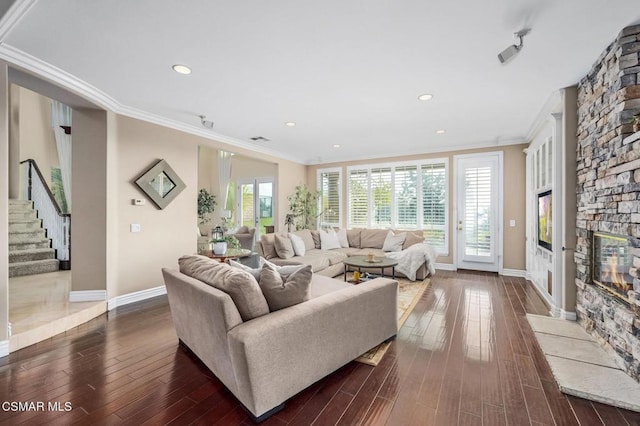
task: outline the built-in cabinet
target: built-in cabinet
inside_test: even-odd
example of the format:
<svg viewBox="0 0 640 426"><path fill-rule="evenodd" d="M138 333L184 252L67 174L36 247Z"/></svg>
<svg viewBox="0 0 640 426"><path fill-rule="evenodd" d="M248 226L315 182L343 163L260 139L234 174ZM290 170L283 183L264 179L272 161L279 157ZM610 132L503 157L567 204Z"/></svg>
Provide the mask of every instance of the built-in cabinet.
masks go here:
<svg viewBox="0 0 640 426"><path fill-rule="evenodd" d="M573 259L573 251L575 247L575 214L576 210L575 195L575 130L575 105L572 101L575 93L575 88L561 90L552 97L540 119L526 151L527 183L526 205L527 235L527 278L549 305L550 315L567 319L575 319L575 289Z"/></svg>

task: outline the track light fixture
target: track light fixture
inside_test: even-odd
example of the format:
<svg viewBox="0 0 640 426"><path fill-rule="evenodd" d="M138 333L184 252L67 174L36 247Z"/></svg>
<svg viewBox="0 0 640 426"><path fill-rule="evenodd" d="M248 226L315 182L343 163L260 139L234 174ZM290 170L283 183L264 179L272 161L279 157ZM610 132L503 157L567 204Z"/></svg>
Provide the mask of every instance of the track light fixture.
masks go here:
<svg viewBox="0 0 640 426"><path fill-rule="evenodd" d="M517 37L519 41L518 45L513 44L508 47L498 54L498 58L501 63L505 63L514 57L522 49L523 45L523 37L529 33L531 29L523 29L513 34Z"/></svg>
<svg viewBox="0 0 640 426"><path fill-rule="evenodd" d="M214 125L214 122L212 121L206 120L206 116L202 115L200 115L201 123L203 126L204 127L208 129L212 129Z"/></svg>

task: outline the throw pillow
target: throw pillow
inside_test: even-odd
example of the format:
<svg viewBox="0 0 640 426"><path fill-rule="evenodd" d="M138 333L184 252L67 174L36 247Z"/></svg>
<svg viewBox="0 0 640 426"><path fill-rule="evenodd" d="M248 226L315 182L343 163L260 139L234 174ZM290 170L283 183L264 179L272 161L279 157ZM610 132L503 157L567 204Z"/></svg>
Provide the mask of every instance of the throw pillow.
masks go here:
<svg viewBox="0 0 640 426"><path fill-rule="evenodd" d="M304 265L288 265L280 266L270 262L266 259L264 257L260 257L260 267L256 268L251 267L243 264L232 259L229 259L229 264L235 268L241 269L250 273L260 284L260 271L262 271L262 267L267 263L274 269L283 277L287 277L295 272Z"/></svg>
<svg viewBox="0 0 640 426"><path fill-rule="evenodd" d="M266 261L263 257L260 257L259 264L260 264L259 268L252 268L237 261L230 259L228 261L231 266L245 271L250 273L259 282L260 272L262 267Z"/></svg>
<svg viewBox="0 0 640 426"><path fill-rule="evenodd" d="M317 249L321 249L321 244L320 235L318 230L312 230L310 231L314 245L313 249L314 248ZM308 245L307 248L309 249Z"/></svg>
<svg viewBox="0 0 640 426"><path fill-rule="evenodd" d="M244 322L269 313L269 307L266 299L253 275L245 271L234 268L227 264L202 256L188 255L182 257L178 260L180 272L192 277L228 294L234 303Z"/></svg>
<svg viewBox="0 0 640 426"><path fill-rule="evenodd" d="M329 229L329 231L327 232L323 230L319 230L320 239L321 243L321 250L337 249L341 248L341 246L336 233L333 229Z"/></svg>
<svg viewBox="0 0 640 426"><path fill-rule="evenodd" d="M268 263L265 263L260 274L260 286L267 301L269 308L272 312L281 309L303 302L309 299L309 287L312 276L312 269L310 265L306 265L300 268L295 272L285 278L281 276L279 272Z"/></svg>
<svg viewBox="0 0 640 426"><path fill-rule="evenodd" d="M303 229L305 230L299 230L291 233L301 238L303 241L305 245L305 251L314 249L316 248L314 239L312 231L307 229Z"/></svg>
<svg viewBox="0 0 640 426"><path fill-rule="evenodd" d="M416 244L423 243L424 241L424 236L419 235L418 232L408 232L405 240L403 244L403 250L408 248ZM419 233L421 234L422 232L421 230Z"/></svg>
<svg viewBox="0 0 640 426"><path fill-rule="evenodd" d="M304 256L306 252L306 246L304 240L300 237L292 233L289 233L289 238L293 247L294 252L296 256Z"/></svg>
<svg viewBox="0 0 640 426"><path fill-rule="evenodd" d="M398 234L394 234L393 231L389 231L386 237L383 245L382 250L386 252L397 252L402 251L403 244L405 240L407 234L406 232L402 232Z"/></svg>
<svg viewBox="0 0 640 426"><path fill-rule="evenodd" d="M279 257L283 259L289 259L295 255L293 247L290 239L286 236L282 236L278 234L275 234L274 244L276 252Z"/></svg>
<svg viewBox="0 0 640 426"><path fill-rule="evenodd" d="M345 229L341 229L336 233L340 246L343 248L348 248L349 244L347 236L347 230Z"/></svg>
<svg viewBox="0 0 640 426"><path fill-rule="evenodd" d="M361 239L360 237L362 228L354 228L356 229L351 229L347 231L347 237L349 245L349 247L360 248L361 244Z"/></svg>

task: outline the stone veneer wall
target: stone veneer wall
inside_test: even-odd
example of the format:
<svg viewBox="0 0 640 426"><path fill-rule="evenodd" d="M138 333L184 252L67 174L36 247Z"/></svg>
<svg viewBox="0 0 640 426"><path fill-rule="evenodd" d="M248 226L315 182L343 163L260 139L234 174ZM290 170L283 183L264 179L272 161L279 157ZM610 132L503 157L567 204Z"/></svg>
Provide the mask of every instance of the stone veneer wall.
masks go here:
<svg viewBox="0 0 640 426"><path fill-rule="evenodd" d="M575 252L578 320L614 357L619 365L633 378L640 382L640 281L638 271L640 267L640 133L632 134L631 118L640 111L640 25L624 28L616 39L600 56L589 73L578 85L578 111L577 188L578 212L576 224L578 241ZM591 283L591 233L597 231L629 236L633 247L633 266L630 272L634 279L634 291L629 292L630 305L625 304L619 298Z"/></svg>

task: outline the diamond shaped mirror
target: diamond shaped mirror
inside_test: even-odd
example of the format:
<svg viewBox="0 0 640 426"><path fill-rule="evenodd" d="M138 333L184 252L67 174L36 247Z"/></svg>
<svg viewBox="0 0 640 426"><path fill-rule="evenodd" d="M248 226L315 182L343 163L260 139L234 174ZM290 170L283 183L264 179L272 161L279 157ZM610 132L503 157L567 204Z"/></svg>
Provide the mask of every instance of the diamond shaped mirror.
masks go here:
<svg viewBox="0 0 640 426"><path fill-rule="evenodd" d="M169 165L165 160L161 160L152 167L135 181L140 188L154 203L158 208L163 209L185 189L186 185Z"/></svg>

